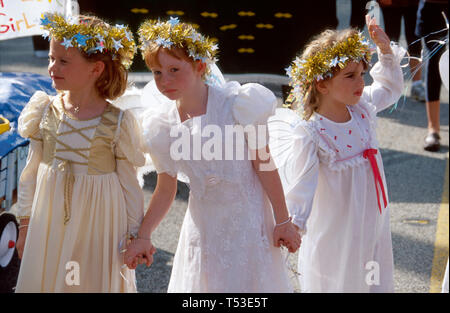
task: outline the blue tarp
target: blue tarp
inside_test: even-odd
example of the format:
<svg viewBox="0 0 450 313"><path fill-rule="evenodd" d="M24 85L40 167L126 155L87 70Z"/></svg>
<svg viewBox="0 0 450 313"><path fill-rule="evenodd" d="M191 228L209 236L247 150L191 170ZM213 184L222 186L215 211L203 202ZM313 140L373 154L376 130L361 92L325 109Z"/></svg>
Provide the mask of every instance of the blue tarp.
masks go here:
<svg viewBox="0 0 450 313"><path fill-rule="evenodd" d="M28 144L28 140L21 137L17 132L17 121L20 114L24 107L28 102L30 98L36 91L41 90L50 95L56 95L56 90L52 87L50 78L34 73L22 73L0 72L0 114L1 114L10 121L11 129L8 131L0 135L0 158L2 158L17 147Z"/></svg>

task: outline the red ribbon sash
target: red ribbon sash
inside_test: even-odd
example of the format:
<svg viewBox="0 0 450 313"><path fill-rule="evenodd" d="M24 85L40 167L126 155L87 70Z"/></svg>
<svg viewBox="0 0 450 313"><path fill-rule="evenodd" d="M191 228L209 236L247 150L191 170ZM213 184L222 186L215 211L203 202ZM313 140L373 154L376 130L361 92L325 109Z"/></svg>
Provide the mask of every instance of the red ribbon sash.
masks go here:
<svg viewBox="0 0 450 313"><path fill-rule="evenodd" d="M387 207L387 201L384 186L380 172L377 163L375 156L378 152L377 149L366 149L363 153L363 158L368 159L371 165L374 176L374 179L377 196L378 205L380 213L381 215L382 211L382 208L380 203L379 194L379 189L380 187L381 191L383 197L384 205L383 209Z"/></svg>

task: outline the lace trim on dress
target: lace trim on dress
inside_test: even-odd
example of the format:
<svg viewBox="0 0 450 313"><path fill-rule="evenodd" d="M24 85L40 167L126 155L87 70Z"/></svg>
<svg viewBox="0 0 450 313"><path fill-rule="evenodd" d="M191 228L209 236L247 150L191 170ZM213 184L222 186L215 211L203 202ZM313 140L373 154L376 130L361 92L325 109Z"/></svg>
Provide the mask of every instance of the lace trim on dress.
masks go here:
<svg viewBox="0 0 450 313"><path fill-rule="evenodd" d="M342 159L338 159L336 148L332 143L332 139L329 134L320 132L318 122L311 120L309 121L301 121L300 124L310 135L315 143L319 146L319 159L329 167L329 169L336 171L340 171L367 163L367 161L363 156L363 151L360 152L352 156ZM364 114L369 117L370 128L374 129L376 123L373 118L376 118L376 111L369 110L361 103L357 104L353 109L359 111L354 113ZM373 137L369 132L369 146L375 149L378 145Z"/></svg>

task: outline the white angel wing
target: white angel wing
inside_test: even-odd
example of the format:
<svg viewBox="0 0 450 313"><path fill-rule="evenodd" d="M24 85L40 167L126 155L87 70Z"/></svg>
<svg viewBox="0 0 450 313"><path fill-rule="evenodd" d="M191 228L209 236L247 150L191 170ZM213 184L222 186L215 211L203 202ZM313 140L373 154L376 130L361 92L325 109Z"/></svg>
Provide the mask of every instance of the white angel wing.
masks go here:
<svg viewBox="0 0 450 313"><path fill-rule="evenodd" d="M124 94L120 97L114 100L109 100L113 105L123 111L130 111L141 126L142 122L142 114L146 109L145 105L141 102L142 90L135 87L133 87L126 90ZM146 155L146 162L144 166L137 168L137 176L139 183L142 188L144 181L143 176L147 173L151 172L155 170L151 160L150 156ZM142 137L139 142L143 142Z"/></svg>
<svg viewBox="0 0 450 313"><path fill-rule="evenodd" d="M291 189L291 185L296 181L295 171L294 169L295 163L293 159L295 155L293 142L294 143L296 136L294 130L297 124L302 121L301 117L293 110L284 108L277 108L275 115L271 116L268 121L269 139L269 147L271 155L274 161L279 173L283 188L286 191Z"/></svg>
<svg viewBox="0 0 450 313"><path fill-rule="evenodd" d="M110 101L114 106L124 111L128 110L132 112L135 118L139 121L141 114L145 109L145 107L141 101L142 90L135 87L133 87L126 90L124 94L120 97L114 100Z"/></svg>

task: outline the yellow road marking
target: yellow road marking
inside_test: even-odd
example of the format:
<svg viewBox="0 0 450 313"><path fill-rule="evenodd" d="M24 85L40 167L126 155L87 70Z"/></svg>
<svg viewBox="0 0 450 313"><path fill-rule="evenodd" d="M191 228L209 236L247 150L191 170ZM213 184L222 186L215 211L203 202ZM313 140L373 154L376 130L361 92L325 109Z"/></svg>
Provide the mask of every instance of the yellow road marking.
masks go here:
<svg viewBox="0 0 450 313"><path fill-rule="evenodd" d="M447 153L447 159L443 194L437 222L435 245L431 276L430 293L437 293L441 292L443 278L449 255L449 161L449 157Z"/></svg>

